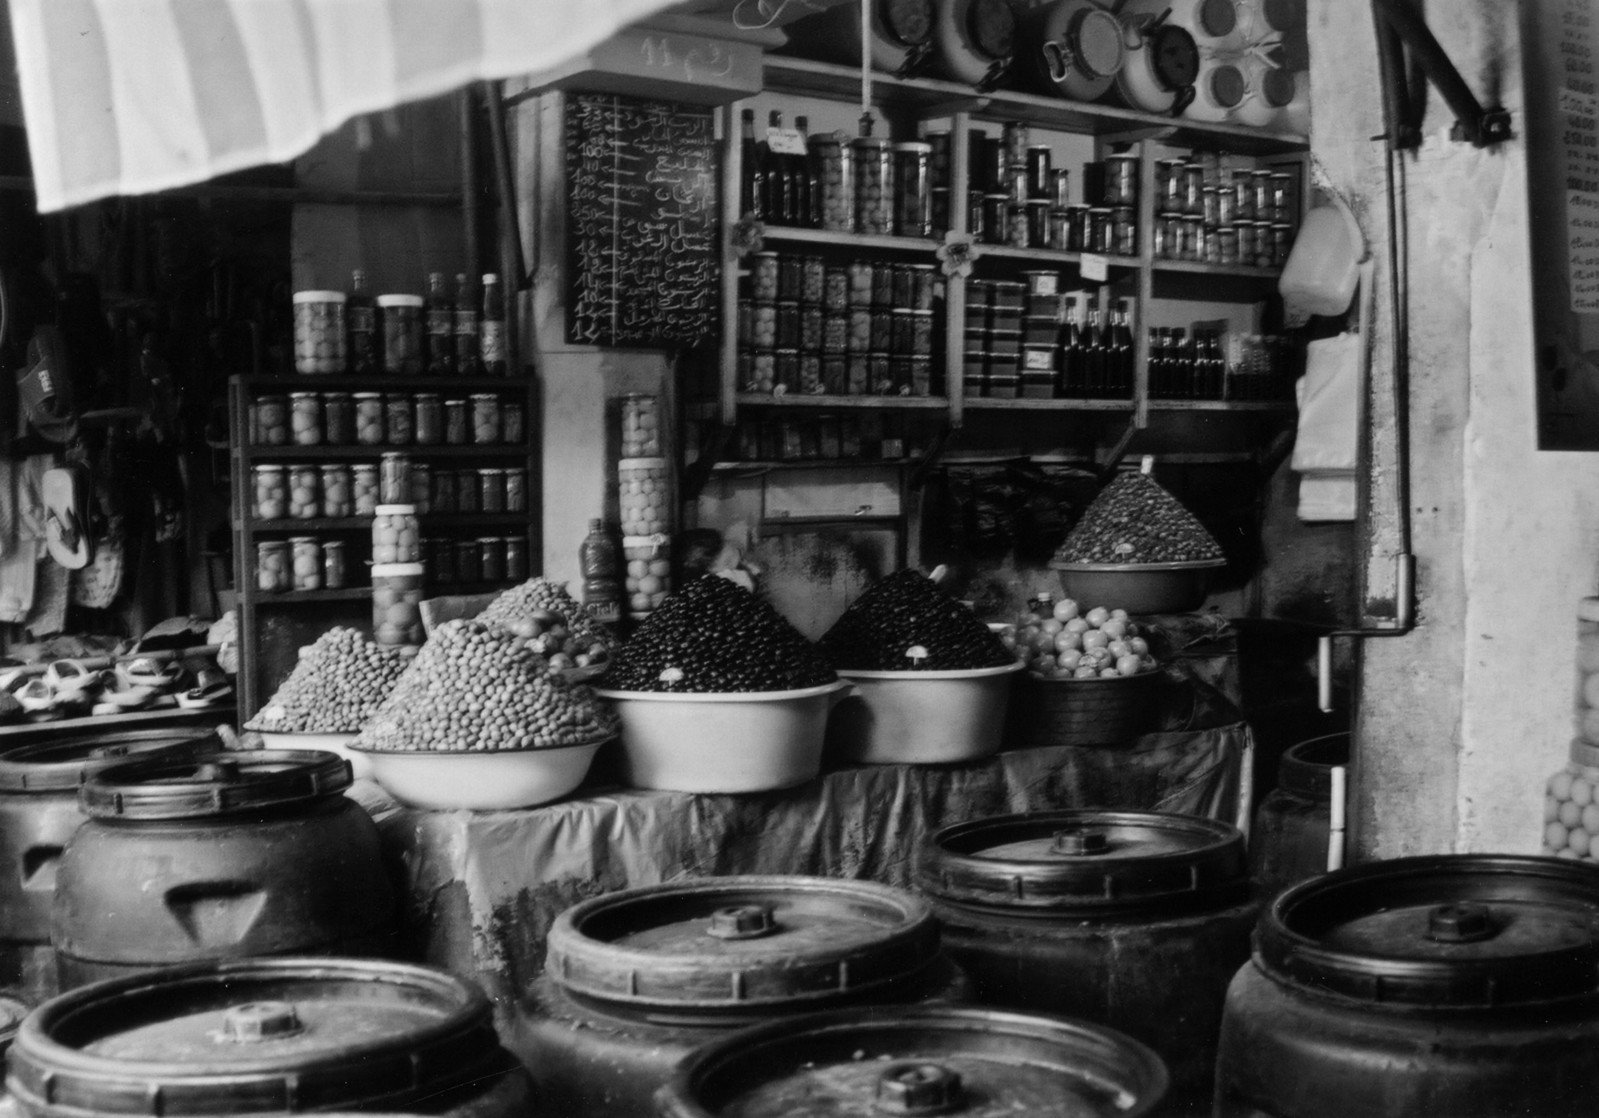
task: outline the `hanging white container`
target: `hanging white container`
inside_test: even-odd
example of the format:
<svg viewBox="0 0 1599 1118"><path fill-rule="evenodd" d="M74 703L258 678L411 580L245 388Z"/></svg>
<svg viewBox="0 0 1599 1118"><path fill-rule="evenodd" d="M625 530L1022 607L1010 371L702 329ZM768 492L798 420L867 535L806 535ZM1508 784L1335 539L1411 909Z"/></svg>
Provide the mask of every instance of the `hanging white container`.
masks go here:
<svg viewBox="0 0 1599 1118"><path fill-rule="evenodd" d="M1009 68L1017 47L1016 18L1006 0L935 0L932 69L938 76L984 89L992 88Z"/></svg>
<svg viewBox="0 0 1599 1118"><path fill-rule="evenodd" d="M1195 84L1195 98L1183 114L1187 119L1211 123L1230 122L1249 94L1248 80L1240 65L1211 56L1202 58Z"/></svg>
<svg viewBox="0 0 1599 1118"><path fill-rule="evenodd" d="M1163 13L1124 11L1120 15L1126 57L1115 78L1113 98L1127 106L1151 112L1179 115L1192 103L1196 93L1194 84L1199 74L1200 54L1195 38L1187 29L1175 24Z"/></svg>
<svg viewBox="0 0 1599 1118"><path fill-rule="evenodd" d="M1132 15L1158 16L1169 10L1166 22L1189 32L1194 38L1202 53L1242 50L1255 41L1258 25L1265 26L1265 21L1255 0L1128 0L1117 12L1123 20Z"/></svg>

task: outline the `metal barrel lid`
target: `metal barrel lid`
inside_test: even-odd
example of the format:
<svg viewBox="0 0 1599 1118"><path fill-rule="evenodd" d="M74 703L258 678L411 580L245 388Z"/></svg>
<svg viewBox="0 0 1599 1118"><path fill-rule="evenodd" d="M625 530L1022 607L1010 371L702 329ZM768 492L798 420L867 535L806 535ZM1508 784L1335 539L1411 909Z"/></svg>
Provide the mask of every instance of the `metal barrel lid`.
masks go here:
<svg viewBox="0 0 1599 1118"><path fill-rule="evenodd" d="M1490 1009L1578 998L1599 994L1599 867L1568 860L1513 855L1437 855L1396 859L1342 870L1295 885L1276 897L1261 914L1256 933L1256 963L1267 973L1295 987L1384 1005Z"/></svg>
<svg viewBox="0 0 1599 1118"><path fill-rule="evenodd" d="M334 753L317 750L260 750L231 752L188 760L133 761L95 772L79 791L80 806L90 817L156 821L214 817L238 812L307 803L343 792L353 782L349 762Z"/></svg>
<svg viewBox="0 0 1599 1118"><path fill-rule="evenodd" d="M135 760L182 760L222 750L224 744L213 729L175 728L113 731L97 734L63 737L10 748L0 752L0 792L39 793L76 791L91 775L106 768Z"/></svg>
<svg viewBox="0 0 1599 1118"><path fill-rule="evenodd" d="M967 0L966 29L971 44L978 52L993 60L1009 59L1015 48L1016 22L1010 5L1003 0Z"/></svg>
<svg viewBox="0 0 1599 1118"><path fill-rule="evenodd" d="M876 11L883 29L894 42L903 47L916 47L930 42L933 29L933 7L930 0L878 0Z"/></svg>
<svg viewBox="0 0 1599 1118"><path fill-rule="evenodd" d="M971 1008L912 1007L904 1009L843 1010L797 1016L743 1030L692 1052L656 1095L657 1112L664 1118L699 1118L727 1114L763 1118L802 1114L816 1118L827 1116L956 1115L965 1118L1134 1118L1154 1112L1167 1090L1168 1074L1162 1059L1143 1044L1109 1028L1066 1019Z"/></svg>
<svg viewBox="0 0 1599 1118"><path fill-rule="evenodd" d="M1080 810L1013 814L955 824L935 832L924 845L919 872L919 887L941 900L977 907L1042 915L1107 916L1201 904L1227 904L1247 897L1250 888L1243 835L1235 826L1218 820L1169 813Z"/></svg>
<svg viewBox="0 0 1599 1118"><path fill-rule="evenodd" d="M624 890L582 902L561 913L549 929L545 971L568 993L644 1014L708 1015L803 1008L870 994L920 974L940 958L938 926L928 903L906 891L874 883L801 876L736 876Z"/></svg>
<svg viewBox="0 0 1599 1118"><path fill-rule="evenodd" d="M1170 91L1192 85L1197 78L1200 66L1200 56L1197 44L1192 34L1185 28L1170 24L1164 24L1154 29L1146 43L1155 72Z"/></svg>
<svg viewBox="0 0 1599 1118"><path fill-rule="evenodd" d="M1349 733L1341 732L1304 740L1295 744L1285 751L1279 764L1278 783L1282 789L1307 799L1326 800L1331 796L1332 768L1349 764L1351 739Z"/></svg>
<svg viewBox="0 0 1599 1118"><path fill-rule="evenodd" d="M476 987L441 970L376 960L271 957L147 971L84 986L46 1002L24 1020L12 1048L6 1087L30 1115L146 1115L150 1116L280 1114L306 1111L396 1109L483 1077L500 1050L488 1001Z"/></svg>

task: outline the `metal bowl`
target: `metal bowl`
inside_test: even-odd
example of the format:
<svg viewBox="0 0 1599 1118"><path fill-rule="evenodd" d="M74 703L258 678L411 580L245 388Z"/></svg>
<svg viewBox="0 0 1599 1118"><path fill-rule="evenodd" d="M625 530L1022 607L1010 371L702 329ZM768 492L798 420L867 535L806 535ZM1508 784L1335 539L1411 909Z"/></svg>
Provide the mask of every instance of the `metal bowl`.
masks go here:
<svg viewBox="0 0 1599 1118"><path fill-rule="evenodd" d="M1087 608L1098 606L1124 609L1131 614L1181 613L1196 609L1204 603L1211 571L1226 566L1225 558L1195 561L1135 564L1052 562L1050 566L1058 571L1064 593Z"/></svg>

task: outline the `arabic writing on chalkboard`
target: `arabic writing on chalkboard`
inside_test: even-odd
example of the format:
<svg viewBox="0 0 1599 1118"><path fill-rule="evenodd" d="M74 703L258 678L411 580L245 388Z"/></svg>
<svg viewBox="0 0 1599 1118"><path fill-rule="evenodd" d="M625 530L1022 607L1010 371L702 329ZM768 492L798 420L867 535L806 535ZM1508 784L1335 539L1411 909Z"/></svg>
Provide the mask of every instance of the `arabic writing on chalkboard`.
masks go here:
<svg viewBox="0 0 1599 1118"><path fill-rule="evenodd" d="M609 347L691 345L711 335L718 302L716 295L719 240L717 155L711 111L689 106L582 93L568 98L566 129L568 254L569 258L568 342Z"/></svg>

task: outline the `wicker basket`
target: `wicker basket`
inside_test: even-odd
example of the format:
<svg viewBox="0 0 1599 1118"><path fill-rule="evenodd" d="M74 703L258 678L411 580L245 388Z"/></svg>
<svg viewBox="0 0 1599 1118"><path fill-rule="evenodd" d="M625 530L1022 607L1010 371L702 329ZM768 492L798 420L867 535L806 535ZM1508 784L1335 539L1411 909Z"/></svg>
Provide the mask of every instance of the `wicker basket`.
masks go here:
<svg viewBox="0 0 1599 1118"><path fill-rule="evenodd" d="M1157 670L1126 677L1079 679L1066 677L1043 679L1027 673L1018 680L1012 699L1011 737L1016 747L1108 745L1123 744L1155 728L1161 716L1157 693L1162 676Z"/></svg>

